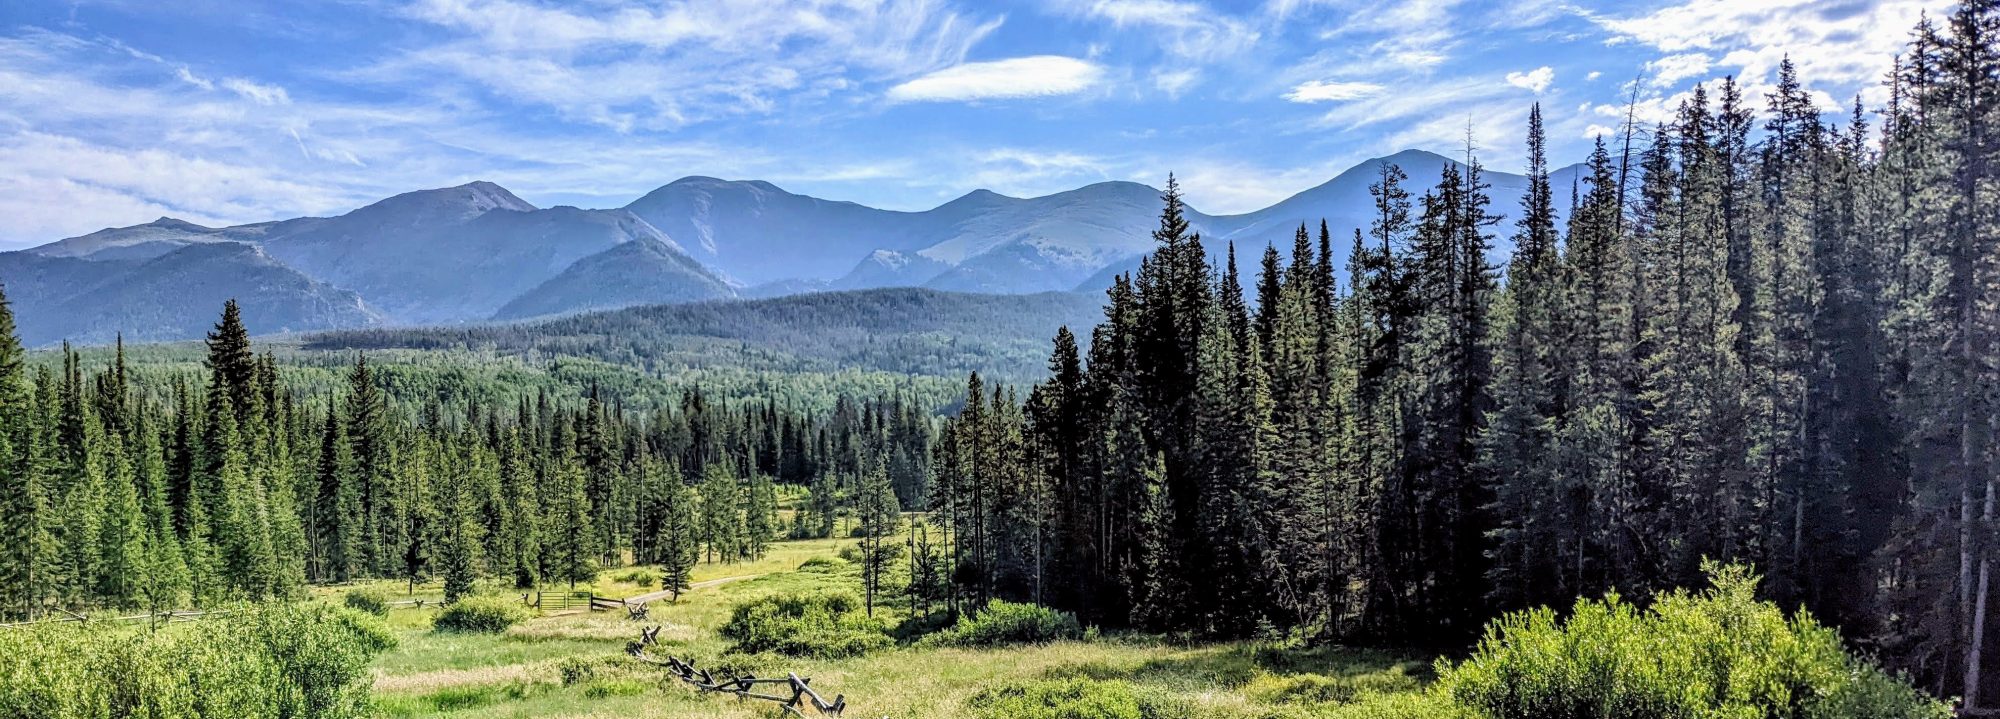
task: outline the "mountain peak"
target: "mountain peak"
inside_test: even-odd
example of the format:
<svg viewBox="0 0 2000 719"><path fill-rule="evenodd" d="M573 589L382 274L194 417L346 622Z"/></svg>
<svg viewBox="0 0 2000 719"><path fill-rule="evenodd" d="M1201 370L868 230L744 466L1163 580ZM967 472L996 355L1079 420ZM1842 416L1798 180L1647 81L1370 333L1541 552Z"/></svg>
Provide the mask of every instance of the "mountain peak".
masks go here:
<svg viewBox="0 0 2000 719"><path fill-rule="evenodd" d="M475 181L457 186L408 192L389 197L354 211L350 215L361 217L373 216L399 226L457 223L496 210L531 212L538 209L497 184L486 181Z"/></svg>

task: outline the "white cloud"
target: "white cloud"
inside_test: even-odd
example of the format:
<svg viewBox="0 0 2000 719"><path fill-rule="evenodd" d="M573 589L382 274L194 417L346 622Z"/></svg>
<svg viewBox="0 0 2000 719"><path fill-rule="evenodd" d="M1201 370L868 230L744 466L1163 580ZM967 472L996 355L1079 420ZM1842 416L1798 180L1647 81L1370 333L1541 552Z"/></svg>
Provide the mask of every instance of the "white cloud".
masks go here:
<svg viewBox="0 0 2000 719"><path fill-rule="evenodd" d="M1201 78L1201 71L1190 68L1174 70L1159 70L1154 72L1152 78L1155 87L1165 93L1171 98L1178 98L1185 92L1199 82Z"/></svg>
<svg viewBox="0 0 2000 719"><path fill-rule="evenodd" d="M1646 66L1653 76L1649 82L1656 87L1675 87L1684 79L1699 76L1709 71L1712 62L1710 56L1704 53L1695 52L1670 55L1648 62Z"/></svg>
<svg viewBox="0 0 2000 719"><path fill-rule="evenodd" d="M1586 76L1586 81L1593 82L1600 78L1602 75L1602 71L1591 71Z"/></svg>
<svg viewBox="0 0 2000 719"><path fill-rule="evenodd" d="M241 96L258 104L266 106L290 104L291 100L285 88L274 85L261 84L242 78L227 78L222 81L222 86Z"/></svg>
<svg viewBox="0 0 2000 719"><path fill-rule="evenodd" d="M1173 0L1096 0L1084 5L1060 6L1079 11L1086 16L1110 21L1117 27L1148 27L1159 31L1161 47L1180 57L1207 59L1231 56L1254 45L1260 37L1259 31L1245 21L1226 15L1199 3Z"/></svg>
<svg viewBox="0 0 2000 719"><path fill-rule="evenodd" d="M1336 102L1358 99L1375 95L1383 91L1383 85L1366 82L1349 82L1319 81L1315 80L1299 84L1282 97L1294 103Z"/></svg>
<svg viewBox="0 0 2000 719"><path fill-rule="evenodd" d="M893 101L962 101L1067 95L1083 91L1096 84L1103 74L1102 68L1090 62L1074 58L1044 55L985 62L965 63L928 74L894 86L887 93Z"/></svg>
<svg viewBox="0 0 2000 719"><path fill-rule="evenodd" d="M670 0L642 5L591 3L555 6L524 0L421 0L407 11L412 17L457 33L456 37L362 69L350 77L396 87L423 86L440 72L463 78L512 101L553 107L564 117L623 131L675 129L713 118L779 114L796 99L817 100L834 93L854 95L861 82L895 82L961 63L969 49L1001 26L1001 18L980 19L951 10L944 0L872 0L865 2L822 2L815 0Z"/></svg>
<svg viewBox="0 0 2000 719"><path fill-rule="evenodd" d="M1510 85L1528 90L1537 94L1544 92L1552 83L1554 79L1554 70L1548 66L1543 66L1529 72L1510 72L1505 76L1506 82Z"/></svg>
<svg viewBox="0 0 2000 719"><path fill-rule="evenodd" d="M1587 126L1581 136L1586 139L1599 138L1597 137L1611 138L1619 135L1619 129L1601 124L1592 123Z"/></svg>
<svg viewBox="0 0 2000 719"><path fill-rule="evenodd" d="M1821 2L1813 0L1682 0L1643 14L1621 17L1585 15L1613 33L1612 43L1639 43L1672 56L1705 51L1723 54L1714 64L1738 69L1734 74L1747 84L1770 81L1780 60L1788 56L1796 63L1801 79L1808 85L1832 83L1859 87L1872 94L1884 93L1878 80L1908 39L1908 33L1925 11L1938 18L1946 14L1950 0L1856 0L1848 2Z"/></svg>
<svg viewBox="0 0 2000 719"><path fill-rule="evenodd" d="M195 75L192 72L188 67L183 65L176 68L176 77L186 83L200 88L206 90L210 90L214 88L213 82Z"/></svg>

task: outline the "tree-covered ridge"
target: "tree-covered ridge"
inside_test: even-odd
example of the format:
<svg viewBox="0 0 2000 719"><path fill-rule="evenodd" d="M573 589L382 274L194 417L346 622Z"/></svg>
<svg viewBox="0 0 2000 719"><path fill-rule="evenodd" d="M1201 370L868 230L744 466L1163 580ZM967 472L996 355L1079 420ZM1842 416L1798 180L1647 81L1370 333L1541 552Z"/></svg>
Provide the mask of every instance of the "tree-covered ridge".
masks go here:
<svg viewBox="0 0 2000 719"><path fill-rule="evenodd" d="M1700 583L1704 560L1749 563L1768 575L1766 592L1782 606L1803 606L1939 695L1997 696L1981 655L1996 633L1989 596L2000 485L2000 201L2000 42L2000 4L1980 0L1961 5L1942 27L1925 21L1893 73L1879 134L1858 105L1846 125L1826 124L1787 62L1760 110L1732 80L1693 92L1671 123L1600 141L1565 227L1557 224L1538 107L1527 130L1531 180L1512 223L1502 225L1476 156L1434 178L1410 178L1386 166L1374 186L1375 220L1349 237L1301 225L1289 254L1267 249L1248 305L1235 247L1209 248L1189 228L1176 186L1169 182L1153 253L1134 275L1117 277L1085 358L1068 328L1057 334L1047 378L1023 394L971 377L964 410L940 433L932 507L954 580L945 601L975 605L992 598L1046 602L1096 621L1227 637L1290 630L1324 638L1461 647L1498 613L1616 591L1640 599ZM1516 247L1506 267L1488 266L1483 251L1505 232ZM1335 242L1353 243L1347 267L1333 267Z"/></svg>
<svg viewBox="0 0 2000 719"><path fill-rule="evenodd" d="M843 396L827 411L801 410L775 400L723 402L692 388L646 409L627 408L622 398L592 385L577 399L518 393L514 402L484 402L470 394L448 411L435 392L390 381L365 355L355 355L338 391L300 391L271 353L255 354L235 303L229 303L206 343L203 378L167 371L136 379L119 344L103 369L87 373L78 352L64 348L60 369L30 365L10 330L12 315L0 306L0 461L4 461L0 614L16 618L87 606L167 608L300 596L306 584L383 577L413 582L441 577L449 596L465 595L479 576L503 578L523 587L588 580L603 565L662 564L682 579L697 556L724 562L761 555L778 529L775 481L811 487L814 510L829 515L857 491L863 474L886 478L902 504L923 504L933 410L898 396L861 400Z"/></svg>
<svg viewBox="0 0 2000 719"><path fill-rule="evenodd" d="M661 372L721 367L782 372L856 370L957 377L974 368L1026 383L1038 372L1045 334L1060 324L1086 322L1097 310L1098 300L1086 293L1046 293L1027 295L985 295L911 288L805 294L771 299L661 305L585 314L526 324L457 328L382 329L329 332L309 336L302 345L306 350L480 349L512 356L556 356L584 358Z"/></svg>

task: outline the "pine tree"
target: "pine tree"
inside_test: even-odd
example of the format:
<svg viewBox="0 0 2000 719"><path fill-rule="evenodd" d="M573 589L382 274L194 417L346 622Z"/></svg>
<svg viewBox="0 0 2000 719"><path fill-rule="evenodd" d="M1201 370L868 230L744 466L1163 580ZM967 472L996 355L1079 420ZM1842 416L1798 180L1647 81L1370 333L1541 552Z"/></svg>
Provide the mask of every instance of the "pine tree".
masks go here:
<svg viewBox="0 0 2000 719"><path fill-rule="evenodd" d="M884 468L878 464L865 473L861 488L861 498L858 504L861 535L861 547L865 610L872 617L877 595L881 592L884 573L894 558L895 545L888 543L887 538L896 535L900 508Z"/></svg>
<svg viewBox="0 0 2000 719"><path fill-rule="evenodd" d="M359 574L362 551L359 536L360 510L352 448L335 404L328 400L316 473L316 492L309 509L308 530L312 537L314 564L311 575L318 579L339 583L351 581Z"/></svg>
<svg viewBox="0 0 2000 719"><path fill-rule="evenodd" d="M359 518L356 541L360 548L357 564L372 577L391 575L396 557L386 544L387 533L385 511L394 460L388 435L385 401L364 355L357 355L349 377L345 413L347 434L355 464L354 473Z"/></svg>
<svg viewBox="0 0 2000 719"><path fill-rule="evenodd" d="M11 307L4 294L0 292L0 615L33 618L51 590L52 577L49 562L53 539L46 533L49 521L42 470L35 458L37 437L35 401L26 376L25 353L21 347Z"/></svg>
<svg viewBox="0 0 2000 719"><path fill-rule="evenodd" d="M441 493L438 504L443 510L437 519L439 526L436 549L443 581L444 601L449 604L472 594L479 574L480 527L476 521L476 512L466 476L452 477L446 476L441 484Z"/></svg>
<svg viewBox="0 0 2000 719"><path fill-rule="evenodd" d="M147 528L137 489L139 461L120 435L112 434L106 440L106 453L112 465L106 479L104 510L99 533L98 584L94 592L100 600L118 606L133 606L140 600L142 572L146 570Z"/></svg>
<svg viewBox="0 0 2000 719"><path fill-rule="evenodd" d="M743 512L744 516L744 535L743 554L753 560L763 558L777 531L777 497L770 476L755 474L744 490Z"/></svg>
<svg viewBox="0 0 2000 719"><path fill-rule="evenodd" d="M673 601L677 602L681 594L691 588L693 571L701 553L701 518L698 512L698 499L692 489L682 482L675 473L673 482L667 485L666 511L657 542L662 573L662 589L671 593Z"/></svg>
<svg viewBox="0 0 2000 719"><path fill-rule="evenodd" d="M595 578L598 551L594 543L596 534L591 524L591 518L582 469L572 449L564 445L552 469L556 494L551 508L553 525L545 535L556 558L552 577L567 582L572 590L578 581L588 582Z"/></svg>
<svg viewBox="0 0 2000 719"><path fill-rule="evenodd" d="M702 513L702 536L706 549L706 560L712 563L718 560L731 564L741 556L743 543L742 491L738 480L724 464L712 463L706 468L700 490Z"/></svg>

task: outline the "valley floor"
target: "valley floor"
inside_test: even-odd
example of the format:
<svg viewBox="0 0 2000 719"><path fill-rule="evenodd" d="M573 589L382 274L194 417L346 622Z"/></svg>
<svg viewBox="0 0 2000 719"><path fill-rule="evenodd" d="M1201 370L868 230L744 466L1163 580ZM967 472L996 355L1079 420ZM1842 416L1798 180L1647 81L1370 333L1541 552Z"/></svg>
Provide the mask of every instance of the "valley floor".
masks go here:
<svg viewBox="0 0 2000 719"><path fill-rule="evenodd" d="M845 695L851 717L1013 717L1021 714L987 705L993 690L1052 680L1078 680L1086 685L1112 683L1150 697L1148 705L1172 704L1180 716L1310 716L1346 713L1323 689L1329 685L1378 687L1411 692L1428 679L1429 662L1368 651L1331 649L1291 652L1263 649L1250 643L1178 644L1148 637L1102 637L1022 647L979 649L901 646L850 659L814 660L768 655L730 655L718 631L738 603L778 592L859 587L853 567L833 572L797 571L806 559L835 556L848 539L775 543L765 558L754 562L698 565L695 587L676 602L652 601L650 620L642 624L615 612L554 613L528 620L498 635L436 633L429 628L434 609L398 608L389 615L401 645L377 659L371 669L376 707L384 717L607 718L778 717L776 705L697 693L657 668L626 658L623 647L639 636L641 626L664 626L655 654L692 658L698 666L749 671L768 677L796 671L827 697ZM607 570L590 589L601 595L632 596L655 590L648 570ZM435 596L436 587L419 586L415 597ZM893 624L903 612L878 606Z"/></svg>

